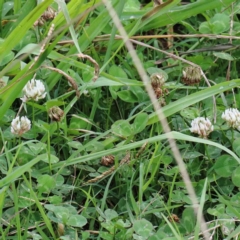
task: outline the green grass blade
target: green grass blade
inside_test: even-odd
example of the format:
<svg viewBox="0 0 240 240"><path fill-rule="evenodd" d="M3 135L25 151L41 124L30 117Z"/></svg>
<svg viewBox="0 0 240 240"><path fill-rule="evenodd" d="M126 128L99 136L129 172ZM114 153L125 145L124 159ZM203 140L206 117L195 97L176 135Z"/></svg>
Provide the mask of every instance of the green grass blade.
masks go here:
<svg viewBox="0 0 240 240"><path fill-rule="evenodd" d="M160 152L161 150L159 145L156 141L155 146L155 150L150 160L149 161L148 167L146 173L149 173L150 171L150 169L152 169L150 179L149 177L147 181L143 186L143 191L145 191L148 187L151 182L152 182L155 177L156 174L159 169L159 165L161 164L161 157L159 157L159 155L162 156L164 155L165 151L160 155Z"/></svg>
<svg viewBox="0 0 240 240"><path fill-rule="evenodd" d="M17 14L21 7L21 0L14 0L14 14Z"/></svg>
<svg viewBox="0 0 240 240"><path fill-rule="evenodd" d="M5 177L0 180L0 188L1 188L15 181L16 180L25 173L25 172L30 170L30 168L36 164L45 157L46 157L46 154L42 154L27 163L26 164L19 167L15 170L10 173Z"/></svg>
<svg viewBox="0 0 240 240"><path fill-rule="evenodd" d="M29 13L33 10L36 5L35 1L29 0L27 1L26 2L21 9L19 8L22 6L18 6L14 3L14 12L15 10L15 9L16 5L17 7L19 10L16 11L19 11L19 16L17 20L12 25L10 30L9 28L10 33L9 31L10 34L14 28L15 29L20 23L21 25L21 21L25 20L24 19L28 14ZM17 0L17 2L21 2L18 0Z"/></svg>
<svg viewBox="0 0 240 240"><path fill-rule="evenodd" d="M226 91L236 87L240 85L240 79L236 79L238 80L234 80L226 82L221 83L197 92L193 94L189 95L169 104L161 109L163 112L166 118L177 112L187 107L192 105L205 99ZM148 124L152 124L158 122L159 120L156 113L154 113L149 116L149 119Z"/></svg>
<svg viewBox="0 0 240 240"><path fill-rule="evenodd" d="M103 156L113 154L120 152L125 151L136 148L141 147L144 143L148 142L150 144L159 141L165 140L169 138L173 138L177 140L181 140L200 143L217 147L228 153L232 156L240 163L240 160L236 154L227 148L222 145L218 143L213 142L209 140L190 136L188 135L173 131L172 132L153 137L147 139L126 145L122 146L118 146L118 148L111 149L98 152L75 158L71 158L66 160L67 161L57 163L53 165L52 166L52 170L60 168L64 166L70 166L72 165L90 161L95 159L100 158ZM48 166L47 168L45 168L41 169L41 172L45 172L49 170Z"/></svg>
<svg viewBox="0 0 240 240"><path fill-rule="evenodd" d="M208 10L215 9L219 4L219 0L210 0L212 1L204 0L199 0L201 1L196 1L192 3L185 5L176 7L164 14L156 18L151 22L145 26L144 25L143 30L151 30L166 26L170 24L174 24L180 21ZM220 2L222 3L220 4L225 4L225 6L227 6L236 1L234 0L224 0Z"/></svg>
<svg viewBox="0 0 240 240"><path fill-rule="evenodd" d="M16 223L17 235L20 236L21 236L21 223L19 213L19 209L20 211L19 207L18 202L19 204L19 199L17 190L15 186L15 183L13 183L13 185L12 183L10 187L12 190L13 198L15 213L16 211L15 219ZM19 239L21 239L20 237Z"/></svg>
<svg viewBox="0 0 240 240"><path fill-rule="evenodd" d="M47 215L46 216L45 210L39 200L38 197L33 189L31 184L27 179L23 173L23 176L24 180L28 187L31 195L35 202L35 204L36 204L39 211L44 221L44 222L46 225L54 240L55 238L56 240L56 237L50 220Z"/></svg>
<svg viewBox="0 0 240 240"><path fill-rule="evenodd" d="M206 194L207 186L208 179L206 178L202 192L201 196L200 203L197 215L197 221L194 233L194 240L198 240L199 238L200 228L201 230L200 226L203 213L203 209L206 198Z"/></svg>
<svg viewBox="0 0 240 240"><path fill-rule="evenodd" d="M28 30L32 27L34 23L41 15L44 11L53 1L54 0L45 0L30 12L18 25L10 34L5 40L3 44L0 47L0 61L2 61L3 57L8 54L8 52L12 50L22 39L25 35Z"/></svg>
<svg viewBox="0 0 240 240"><path fill-rule="evenodd" d="M227 236L228 237L224 239L226 240L231 240L235 238L240 235L240 226L239 226Z"/></svg>
<svg viewBox="0 0 240 240"><path fill-rule="evenodd" d="M180 236L179 235L169 220L162 214L161 214L164 219L172 231L172 232L176 238L178 240L182 240L184 239Z"/></svg>
<svg viewBox="0 0 240 240"><path fill-rule="evenodd" d="M8 191L8 186L6 186L0 189L0 218L1 220L2 216L4 205L6 194L7 189Z"/></svg>
<svg viewBox="0 0 240 240"><path fill-rule="evenodd" d="M81 46L81 51L84 52L89 46L92 42L92 40L102 32L106 26L111 20L111 19L106 10L104 11L103 11L93 20L88 28L83 30L85 31L83 33L80 37L78 41L80 46ZM47 80L47 83L50 91L55 85L56 85L60 78L60 74L52 73ZM74 45L73 47L71 47L67 55L76 54L76 49ZM62 69L66 68L66 63L60 62L62 63L58 64L57 68ZM68 65L69 64L73 61L72 60L68 61ZM88 67L84 69L90 69L90 66L86 66ZM78 61L74 61L80 63L78 64L82 64L82 63ZM98 24L101 23L100 25Z"/></svg>
<svg viewBox="0 0 240 240"><path fill-rule="evenodd" d="M0 0L0 37L2 37L2 14L4 5L4 1L2 0Z"/></svg>
<svg viewBox="0 0 240 240"><path fill-rule="evenodd" d="M1 107L0 108L0 115L3 116L17 97L18 97L26 83L31 79L34 73L34 72L42 63L47 57L50 52L51 52L55 45L61 37L61 33L54 41L38 59L31 69L30 73L29 74L29 69L32 64L32 62L25 66L25 68L17 74L11 82L12 83L8 84L5 88L0 89L0 99L2 103Z"/></svg>
<svg viewBox="0 0 240 240"><path fill-rule="evenodd" d="M69 26L70 33L71 35L76 48L77 48L78 52L78 53L82 53L81 52L77 39L77 36L72 24L71 23L71 19L66 5L65 1L61 1L57 0L56 1L59 5L66 19L67 23ZM81 8L81 4L79 7Z"/></svg>
<svg viewBox="0 0 240 240"><path fill-rule="evenodd" d="M155 20L154 19L158 18L163 15L163 14L167 12L174 7L180 2L182 1L178 0L169 0L166 2L164 2L164 4L162 4L152 9L151 9L150 13L154 12L153 13L155 14L152 14L148 17L149 12L144 15L146 16L143 16L143 20L141 28L142 27L150 22ZM162 6L164 5L164 7Z"/></svg>

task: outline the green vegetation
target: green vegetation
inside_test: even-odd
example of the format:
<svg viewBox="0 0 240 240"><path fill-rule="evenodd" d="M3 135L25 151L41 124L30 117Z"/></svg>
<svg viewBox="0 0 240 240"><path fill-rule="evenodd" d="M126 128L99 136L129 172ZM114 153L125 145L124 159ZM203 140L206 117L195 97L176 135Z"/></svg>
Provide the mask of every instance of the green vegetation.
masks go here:
<svg viewBox="0 0 240 240"><path fill-rule="evenodd" d="M27 239L42 240L55 239L153 240L212 239L240 239L240 193L240 132L239 62L240 56L240 2L232 0L192 0L184 2L177 0L155 1L139 0L90 0L54 0L9 0L0 2L1 17L0 38L0 113L1 117L0 166L0 239Z"/></svg>

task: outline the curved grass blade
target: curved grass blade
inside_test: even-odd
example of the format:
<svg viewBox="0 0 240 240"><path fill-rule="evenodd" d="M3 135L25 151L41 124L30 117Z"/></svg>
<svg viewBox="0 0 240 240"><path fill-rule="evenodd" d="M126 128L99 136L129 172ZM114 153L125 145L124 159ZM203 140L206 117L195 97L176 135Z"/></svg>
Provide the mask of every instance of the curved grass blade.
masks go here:
<svg viewBox="0 0 240 240"><path fill-rule="evenodd" d="M65 167L66 166L70 166L72 165L90 161L101 157L107 155L114 154L136 148L141 147L144 143L148 142L149 144L152 143L173 138L177 140L181 140L200 143L217 147L228 153L240 164L240 160L236 154L227 148L220 144L206 139L202 139L200 138L194 137L184 134L177 132L173 131L168 133L153 137L147 139L119 147L115 149L111 149L98 152L75 158L71 158L66 160L67 161L57 163L53 165L52 166L52 170ZM41 172L45 172L49 170L49 168L47 167L42 169L41 168Z"/></svg>
<svg viewBox="0 0 240 240"><path fill-rule="evenodd" d="M226 82L221 83L192 94L182 98L174 102L173 102L166 106L162 108L162 111L165 117L168 117L177 112L187 107L192 105L205 99L211 97L215 95L231 89L240 85L240 79L236 79L238 80L234 80ZM159 120L157 116L156 112L152 114L149 117L148 125L158 122Z"/></svg>
<svg viewBox="0 0 240 240"><path fill-rule="evenodd" d="M170 11L161 15L158 17L153 19L149 24L145 25L144 24L143 30L151 30L159 28L165 26L169 24L174 24L192 16L205 12L207 10L215 9L219 4L219 0L210 0L212 1L206 0L200 0L183 6L179 6L174 8ZM220 4L225 4L225 6L227 6L236 1L234 0L222 0Z"/></svg>
<svg viewBox="0 0 240 240"><path fill-rule="evenodd" d="M1 188L15 181L16 180L27 171L29 171L31 167L38 163L42 159L47 157L46 154L42 154L38 156L37 157L30 161L26 164L19 167L15 170L10 173L5 177L0 180L0 188Z"/></svg>
<svg viewBox="0 0 240 240"><path fill-rule="evenodd" d="M53 1L54 0L45 0L30 12L18 25L5 40L3 44L0 47L0 61L2 61L3 57L17 45L22 39L25 35L27 31L31 28L36 20L41 16L44 11Z"/></svg>

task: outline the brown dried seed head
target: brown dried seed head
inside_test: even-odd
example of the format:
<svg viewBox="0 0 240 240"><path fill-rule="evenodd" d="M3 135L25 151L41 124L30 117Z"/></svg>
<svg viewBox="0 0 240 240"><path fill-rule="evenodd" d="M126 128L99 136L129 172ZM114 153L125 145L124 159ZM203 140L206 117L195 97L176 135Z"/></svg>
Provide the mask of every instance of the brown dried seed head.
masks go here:
<svg viewBox="0 0 240 240"><path fill-rule="evenodd" d="M113 164L114 162L115 157L113 155L109 155L107 156L103 156L101 160L101 164L105 166L108 166Z"/></svg>
<svg viewBox="0 0 240 240"><path fill-rule="evenodd" d="M56 12L50 7L48 7L46 11L42 14L42 17L46 20L51 20L55 18L56 14Z"/></svg>
<svg viewBox="0 0 240 240"><path fill-rule="evenodd" d="M174 222L172 221L179 223L180 221L179 217L175 214L171 214L168 218L170 222Z"/></svg>
<svg viewBox="0 0 240 240"><path fill-rule="evenodd" d="M34 27L39 26L43 26L45 22L45 21L41 16L39 19L35 21L34 26Z"/></svg>
<svg viewBox="0 0 240 240"><path fill-rule="evenodd" d="M0 80L0 89L6 86L6 82L1 79Z"/></svg>
<svg viewBox="0 0 240 240"><path fill-rule="evenodd" d="M151 86L152 84L153 89L158 88L163 86L165 82L165 78L163 74L159 73L155 73L150 76L151 82Z"/></svg>
<svg viewBox="0 0 240 240"><path fill-rule="evenodd" d="M193 85L198 84L201 80L201 69L198 67L193 66L189 66L187 67L183 70L183 72L182 81L187 85Z"/></svg>
<svg viewBox="0 0 240 240"><path fill-rule="evenodd" d="M34 26L40 26L44 25L45 21L54 19L57 14L51 7L48 7L47 9L41 16L36 22L35 20Z"/></svg>
<svg viewBox="0 0 240 240"><path fill-rule="evenodd" d="M64 224L60 223L58 223L57 229L59 236L63 236L64 234L65 228Z"/></svg>
<svg viewBox="0 0 240 240"><path fill-rule="evenodd" d="M50 108L48 112L49 116L51 119L51 120L55 121L59 121L58 122L62 120L62 118L64 115L64 111L58 107L57 106L53 106L55 107Z"/></svg>

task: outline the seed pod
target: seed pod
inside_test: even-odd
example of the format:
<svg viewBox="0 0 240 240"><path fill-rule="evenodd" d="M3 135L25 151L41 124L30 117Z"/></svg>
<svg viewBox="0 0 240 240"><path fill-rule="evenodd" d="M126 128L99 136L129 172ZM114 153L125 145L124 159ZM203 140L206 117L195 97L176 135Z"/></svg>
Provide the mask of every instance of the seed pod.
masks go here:
<svg viewBox="0 0 240 240"><path fill-rule="evenodd" d="M165 78L163 74L159 73L155 73L153 74L152 74L150 78L151 80L151 84L155 93L157 99L161 98L162 97L163 97L168 94L168 91L165 87L164 89ZM162 104L160 105L164 105L166 104ZM163 102L165 102L164 100Z"/></svg>
<svg viewBox="0 0 240 240"><path fill-rule="evenodd" d="M115 157L113 155L109 155L107 156L103 156L101 160L101 164L105 166L108 166L113 164L114 162Z"/></svg>
<svg viewBox="0 0 240 240"><path fill-rule="evenodd" d="M187 67L183 70L183 74L182 79L183 83L187 85L192 85L199 84L199 83L201 80L201 69L198 67L193 66L189 66Z"/></svg>
<svg viewBox="0 0 240 240"><path fill-rule="evenodd" d="M58 107L56 106L53 107L48 110L49 117L50 117L52 121L56 121L59 122L61 121L63 116L64 116L64 111Z"/></svg>
<svg viewBox="0 0 240 240"><path fill-rule="evenodd" d="M6 82L1 79L0 80L0 89L6 86Z"/></svg>

